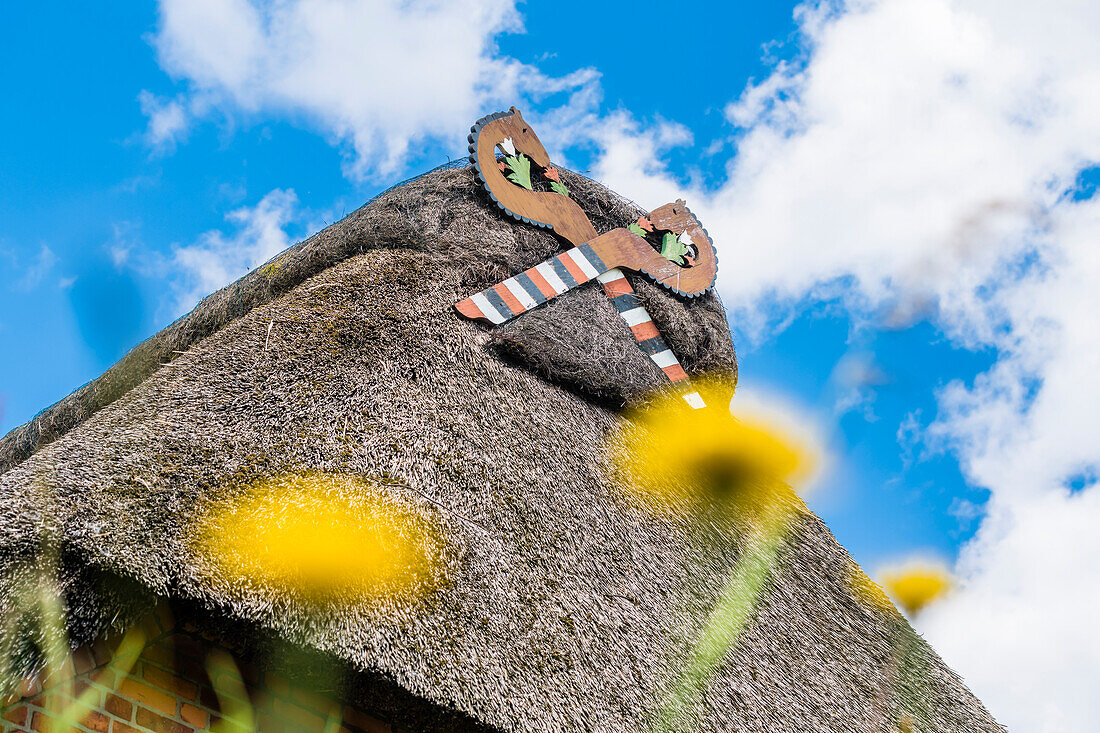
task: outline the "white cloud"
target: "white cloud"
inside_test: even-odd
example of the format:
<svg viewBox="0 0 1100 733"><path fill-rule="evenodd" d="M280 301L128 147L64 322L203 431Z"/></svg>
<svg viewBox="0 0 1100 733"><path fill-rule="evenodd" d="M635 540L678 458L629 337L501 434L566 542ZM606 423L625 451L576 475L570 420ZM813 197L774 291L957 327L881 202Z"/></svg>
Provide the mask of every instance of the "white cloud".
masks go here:
<svg viewBox="0 0 1100 733"><path fill-rule="evenodd" d="M173 285L176 292L175 316L192 308L204 296L230 283L287 248L292 243L286 229L297 217L298 200L293 190L275 189L268 193L253 207L242 207L231 212L225 217L236 229L230 235L216 230L203 233L194 244L174 247L171 264Z"/></svg>
<svg viewBox="0 0 1100 733"><path fill-rule="evenodd" d="M143 247L140 240L140 225L130 221L118 221L113 224L112 238L105 246L106 251L116 269L122 268L131 262L132 257L136 252L143 261L148 259L148 255L143 252Z"/></svg>
<svg viewBox="0 0 1100 733"><path fill-rule="evenodd" d="M934 645L963 674L974 690L1012 731L1044 733L1088 732L1096 729L1096 688L1100 640L1095 630L1098 599L1095 558L1100 554L1100 534L1095 530L1100 513L1100 492L1093 490L1074 496L1046 490L1008 503L996 497L976 539L967 545L958 566L965 584L960 592L926 611L920 625Z"/></svg>
<svg viewBox="0 0 1100 733"><path fill-rule="evenodd" d="M138 97L142 113L148 117L148 125L144 136L146 144L154 151L160 153L171 152L187 133L189 124L189 118L185 100L179 99L162 99L144 89Z"/></svg>
<svg viewBox="0 0 1100 733"><path fill-rule="evenodd" d="M288 0L279 3L254 0L160 0L160 24L154 40L161 64L169 74L188 83L194 99L201 99L203 109L217 109L227 114L279 114L308 123L348 148L347 174L356 177L398 171L409 147L426 140L443 140L460 149L468 125L490 106L581 88L595 80L594 72L584 70L562 78L547 78L534 68L498 54L493 40L499 33L522 30L513 0L485 0L475 3L441 3L428 0ZM150 103L150 137L177 138L188 122L184 101Z"/></svg>
<svg viewBox="0 0 1100 733"><path fill-rule="evenodd" d="M947 512L956 518L961 528L966 529L976 520L984 516L985 512L983 507L969 500L957 496L953 498Z"/></svg>
<svg viewBox="0 0 1100 733"><path fill-rule="evenodd" d="M972 385L952 384L940 392L940 415L930 427L901 426L906 442L917 436L955 451L970 481L991 491L988 515L959 561L961 588L920 626L999 718L1014 730L1092 731L1100 717L1100 627L1091 619L1100 603L1100 489L1088 484L1073 494L1063 484L1075 475L1095 476L1100 462L1100 333L1096 315L1100 310L1100 201L1075 202L1064 195L1082 169L1100 160L1100 3L1068 0L1038 4L1012 0L882 0L805 8L799 13L805 54L741 93L726 113L738 136L725 183L713 189L675 180L660 163L665 147L684 142L625 118L585 119L587 136L603 148L594 172L609 185L651 207L684 194L719 242L723 264L719 286L739 325L766 335L805 298L839 297L856 317L873 318L888 310L896 323L928 313L958 345L996 348L999 362Z"/></svg>
<svg viewBox="0 0 1100 733"><path fill-rule="evenodd" d="M927 618L926 632L1019 731L1094 731L1100 710L1095 688L1100 675L1100 633L1095 622L1095 610L1100 604L1100 531L1100 492L1093 478L1073 492L1066 484L1078 475L1093 476L1100 461L1100 419L1094 407L1100 401L1100 330L1097 326L1100 298L1096 285L1100 280L1100 199L1055 207L1044 272L996 294L994 303L1012 325L1000 363L969 388L954 383L941 393L941 421L932 427L957 450L972 481L993 489L989 515L959 561L964 590Z"/></svg>
<svg viewBox="0 0 1100 733"><path fill-rule="evenodd" d="M56 255L47 245L42 245L38 253L23 271L22 275L15 281L14 286L16 290L26 292L34 290L53 269L59 260Z"/></svg>
<svg viewBox="0 0 1100 733"><path fill-rule="evenodd" d="M876 397L876 388L888 384L890 380L888 376L875 361L872 353L861 351L854 351L843 356L834 367L830 380L837 394L834 403L834 411L837 416L853 411L859 411L867 422L874 422L878 420L873 408Z"/></svg>

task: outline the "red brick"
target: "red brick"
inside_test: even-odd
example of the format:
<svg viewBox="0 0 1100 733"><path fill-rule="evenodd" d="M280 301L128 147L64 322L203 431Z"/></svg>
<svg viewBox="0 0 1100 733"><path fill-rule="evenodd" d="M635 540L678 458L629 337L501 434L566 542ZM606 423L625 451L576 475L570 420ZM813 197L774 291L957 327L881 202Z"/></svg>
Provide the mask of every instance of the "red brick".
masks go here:
<svg viewBox="0 0 1100 733"><path fill-rule="evenodd" d="M198 702L203 706L214 709L219 709L219 702L217 697L212 688L203 685L199 690Z"/></svg>
<svg viewBox="0 0 1100 733"><path fill-rule="evenodd" d="M217 680L224 677L229 677L235 679L241 679L240 671L232 659L218 655L210 659L207 666L211 680Z"/></svg>
<svg viewBox="0 0 1100 733"><path fill-rule="evenodd" d="M169 695L132 679L124 679L118 689L123 695L137 702L147 705L170 715L174 715L176 711L177 701Z"/></svg>
<svg viewBox="0 0 1100 733"><path fill-rule="evenodd" d="M345 723L365 733L390 733L391 729L389 725L375 717L349 705L345 707L343 719Z"/></svg>
<svg viewBox="0 0 1100 733"><path fill-rule="evenodd" d="M176 625L175 619L167 602L159 602L155 610L155 614L159 625L163 632L168 632L174 629Z"/></svg>
<svg viewBox="0 0 1100 733"><path fill-rule="evenodd" d="M80 647L73 652L72 657L75 670L77 674L84 674L91 671L96 666L95 661L90 649L86 647Z"/></svg>
<svg viewBox="0 0 1100 733"><path fill-rule="evenodd" d="M3 719L16 725L17 726L25 726L27 722L28 712L26 706L17 706L19 707L11 708L3 713Z"/></svg>
<svg viewBox="0 0 1100 733"><path fill-rule="evenodd" d="M94 642L91 647L91 651L96 665L101 666L107 663L113 658L114 652L114 648L104 640L101 639Z"/></svg>
<svg viewBox="0 0 1100 733"><path fill-rule="evenodd" d="M257 730L263 733L303 733L302 729L290 721L267 712L262 712L257 717Z"/></svg>
<svg viewBox="0 0 1100 733"><path fill-rule="evenodd" d="M290 691L290 683L284 678L269 671L265 676L265 685L271 690L282 695L289 695Z"/></svg>
<svg viewBox="0 0 1100 733"><path fill-rule="evenodd" d="M182 677L183 679L198 683L202 683L208 679L208 675L204 664L198 660L186 657L178 659L174 668L178 676Z"/></svg>
<svg viewBox="0 0 1100 733"><path fill-rule="evenodd" d="M29 704L47 710L47 712L52 712L57 709L69 699L67 696L62 696L61 687L56 687L47 690L34 698L28 700Z"/></svg>
<svg viewBox="0 0 1100 733"><path fill-rule="evenodd" d="M52 727L48 718L36 711L33 715L31 722L31 729L40 733L49 733Z"/></svg>
<svg viewBox="0 0 1100 733"><path fill-rule="evenodd" d="M102 700L102 692L97 688L93 688L89 683L82 680L74 680L71 687L71 693L73 697L81 698L85 698L92 704L97 706L101 704Z"/></svg>
<svg viewBox="0 0 1100 733"><path fill-rule="evenodd" d="M37 695L41 692L42 688L40 681L37 676L30 676L23 679L20 683L18 690L19 694L24 698L32 697Z"/></svg>
<svg viewBox="0 0 1100 733"><path fill-rule="evenodd" d="M246 684L245 688L251 699L259 699L272 697L271 691L259 685L250 685Z"/></svg>
<svg viewBox="0 0 1100 733"><path fill-rule="evenodd" d="M149 665L143 665L142 675L146 681L164 690L191 701L197 699L198 689L196 684L187 681L173 674Z"/></svg>
<svg viewBox="0 0 1100 733"><path fill-rule="evenodd" d="M54 693L43 697L43 713L47 718L64 716L68 717L81 718L98 711L99 701L92 701L88 704L74 699L68 696Z"/></svg>
<svg viewBox="0 0 1100 733"><path fill-rule="evenodd" d="M193 705L187 704L182 704L180 711L180 717L187 723L199 729L205 729L207 722L208 716L207 712Z"/></svg>
<svg viewBox="0 0 1100 733"><path fill-rule="evenodd" d="M113 720L111 726L111 733L146 733L118 720Z"/></svg>
<svg viewBox="0 0 1100 733"><path fill-rule="evenodd" d="M222 733L255 733L256 730L263 730L263 733L268 733L267 729L262 727L258 728L254 725L250 727L245 725L237 720L232 718L223 718L216 715L211 715L209 723L209 729L216 729Z"/></svg>
<svg viewBox="0 0 1100 733"><path fill-rule="evenodd" d="M96 711L91 711L81 719L81 725L97 733L108 733L110 720L100 712Z"/></svg>
<svg viewBox="0 0 1100 733"><path fill-rule="evenodd" d="M163 634L154 614L151 613L142 618L137 626L144 635L147 642L160 638Z"/></svg>
<svg viewBox="0 0 1100 733"><path fill-rule="evenodd" d="M97 684L110 689L114 689L117 682L117 678L113 670L106 668L102 668L94 672L90 675L89 679Z"/></svg>
<svg viewBox="0 0 1100 733"><path fill-rule="evenodd" d="M258 685L260 681L260 670L256 665L248 662L238 662L238 667L241 675L244 680L253 685Z"/></svg>
<svg viewBox="0 0 1100 733"><path fill-rule="evenodd" d="M54 670L52 674L48 675L41 681L44 688L52 687L64 682L72 679L75 675L75 671L71 658L66 657L58 669Z"/></svg>
<svg viewBox="0 0 1100 733"><path fill-rule="evenodd" d="M194 733L193 729L182 724L164 717L143 707L138 706L136 713L136 723L140 726L154 733Z"/></svg>
<svg viewBox="0 0 1100 733"><path fill-rule="evenodd" d="M320 731L324 728L325 718L298 705L282 699L275 698L273 709L277 717L290 721L310 731Z"/></svg>
<svg viewBox="0 0 1100 733"><path fill-rule="evenodd" d="M223 698L228 701L231 710L244 705L255 708L270 707L270 697L261 691L251 691L246 688L242 688L239 681L234 681L229 675L219 675L216 685L216 691L204 687L200 689L199 702L212 709L219 709ZM213 698L209 703L207 698Z"/></svg>
<svg viewBox="0 0 1100 733"><path fill-rule="evenodd" d="M265 688L253 688L246 686L245 689L247 693L246 699L251 701L252 706L256 709L264 709L271 710L273 705L273 701L277 696L269 690ZM228 691L232 698L237 699L239 696L236 691ZM222 684L217 691L223 695L227 692Z"/></svg>
<svg viewBox="0 0 1100 733"><path fill-rule="evenodd" d="M106 697L105 709L111 714L126 721L131 721L133 713L133 704L116 695L111 694Z"/></svg>
<svg viewBox="0 0 1100 733"><path fill-rule="evenodd" d="M176 656L172 649L160 643L147 645L141 652L141 659L145 661L150 661L164 667L171 668L175 666Z"/></svg>
<svg viewBox="0 0 1100 733"><path fill-rule="evenodd" d="M334 706L338 706L335 696L331 693L327 693L311 690L297 685L292 687L291 692L291 699L327 716Z"/></svg>
<svg viewBox="0 0 1100 733"><path fill-rule="evenodd" d="M42 709L50 713L60 710L64 706L69 704L72 700L69 696L63 695L55 690L51 690L28 700L28 704Z"/></svg>
<svg viewBox="0 0 1100 733"><path fill-rule="evenodd" d="M178 654L186 655L197 658L202 658L204 655L203 643L193 637L182 634L176 633L167 639L168 645Z"/></svg>

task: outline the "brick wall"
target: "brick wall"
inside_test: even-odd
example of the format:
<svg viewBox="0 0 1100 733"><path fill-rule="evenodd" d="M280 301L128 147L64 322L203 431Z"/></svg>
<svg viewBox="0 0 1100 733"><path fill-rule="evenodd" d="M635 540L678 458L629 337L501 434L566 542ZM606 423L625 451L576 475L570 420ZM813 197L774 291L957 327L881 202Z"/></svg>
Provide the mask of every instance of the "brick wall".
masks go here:
<svg viewBox="0 0 1100 733"><path fill-rule="evenodd" d="M3 733L18 731L104 733L192 733L199 731L286 733L320 732L335 733L404 733L401 729L341 699L339 694L318 684L307 684L246 661L191 625L175 623L163 606L132 631L128 646L121 636L101 640L73 652L64 665L50 678L28 677L0 702ZM250 713L254 724L247 725Z"/></svg>

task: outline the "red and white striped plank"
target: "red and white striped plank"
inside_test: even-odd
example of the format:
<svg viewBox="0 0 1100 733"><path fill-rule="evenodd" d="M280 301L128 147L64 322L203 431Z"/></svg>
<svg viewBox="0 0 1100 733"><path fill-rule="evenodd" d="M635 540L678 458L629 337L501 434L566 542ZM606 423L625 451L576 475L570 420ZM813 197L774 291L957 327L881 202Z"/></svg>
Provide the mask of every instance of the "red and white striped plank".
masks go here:
<svg viewBox="0 0 1100 733"><path fill-rule="evenodd" d="M664 341L652 319L621 270L607 267L589 245L582 244L455 304L456 309L466 317L487 320L495 325L499 325L595 277L630 330L639 346L673 383L688 382L688 376L676 356ZM693 408L698 409L706 405L697 391L683 394L683 399Z"/></svg>
<svg viewBox="0 0 1100 733"><path fill-rule="evenodd" d="M606 266L588 244L582 244L457 303L455 307L464 315L471 318L487 320L495 325L499 325L567 291L591 280L607 270Z"/></svg>
<svg viewBox="0 0 1100 733"><path fill-rule="evenodd" d="M622 319L630 329L639 346L673 383L682 382L686 384L690 380L675 354L664 341L650 315L643 305L622 271L616 267L598 276L598 280ZM681 395L687 404L696 410L706 406L697 390Z"/></svg>

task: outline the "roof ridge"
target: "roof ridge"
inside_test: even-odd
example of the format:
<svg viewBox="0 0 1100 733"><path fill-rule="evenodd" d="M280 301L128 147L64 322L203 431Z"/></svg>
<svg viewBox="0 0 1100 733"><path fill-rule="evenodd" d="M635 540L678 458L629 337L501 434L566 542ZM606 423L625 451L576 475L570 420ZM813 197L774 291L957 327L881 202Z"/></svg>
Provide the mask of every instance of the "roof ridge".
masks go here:
<svg viewBox="0 0 1100 733"><path fill-rule="evenodd" d="M462 157L401 181L370 198L361 206L338 221L292 245L230 284L206 296L190 311L140 343L104 372L38 413L30 421L14 428L0 439L0 474L5 473L24 461L39 449L59 438L142 383L162 365L171 362L184 351L252 310L273 300L313 276L362 251L364 242L356 241L352 247L325 248L326 234L358 215L387 195L420 179L444 170L470 167L468 160ZM289 254L296 262L286 263Z"/></svg>

